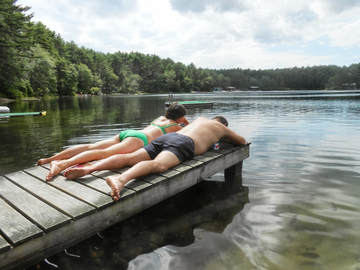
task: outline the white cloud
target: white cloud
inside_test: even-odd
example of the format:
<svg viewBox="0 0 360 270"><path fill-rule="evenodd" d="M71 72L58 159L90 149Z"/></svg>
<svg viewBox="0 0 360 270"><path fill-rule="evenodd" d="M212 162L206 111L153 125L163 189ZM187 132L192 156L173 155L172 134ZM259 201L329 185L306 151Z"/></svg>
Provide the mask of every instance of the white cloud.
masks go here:
<svg viewBox="0 0 360 270"><path fill-rule="evenodd" d="M315 0L311 1L303 0L294 1L278 0L165 0L139 0L135 1L119 0L102 1L98 0L81 0L77 1L63 0L54 1L46 0L20 0L16 3L31 6L34 13L33 21L41 21L49 28L59 34L67 41L73 40L76 44L99 51L108 52L120 51L127 52L136 51L147 54L155 54L163 58L170 58L176 62L181 62L187 65L191 63L204 68L248 68L257 69L334 64L339 65L349 65L354 62L354 56L360 45L360 36L359 32L360 22L357 15L360 11L360 0ZM317 43L320 47L314 47Z"/></svg>

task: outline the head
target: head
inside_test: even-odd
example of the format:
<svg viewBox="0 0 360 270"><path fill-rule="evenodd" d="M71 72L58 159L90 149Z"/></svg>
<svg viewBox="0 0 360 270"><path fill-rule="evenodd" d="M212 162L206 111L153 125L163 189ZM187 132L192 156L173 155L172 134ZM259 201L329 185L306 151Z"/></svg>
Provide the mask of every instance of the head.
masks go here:
<svg viewBox="0 0 360 270"><path fill-rule="evenodd" d="M165 116L168 119L174 120L174 121L185 116L186 114L186 110L184 106L175 102L173 103L172 103L166 111Z"/></svg>
<svg viewBox="0 0 360 270"><path fill-rule="evenodd" d="M221 123L225 126L228 127L228 122L226 118L222 116L216 116L211 120L215 120Z"/></svg>

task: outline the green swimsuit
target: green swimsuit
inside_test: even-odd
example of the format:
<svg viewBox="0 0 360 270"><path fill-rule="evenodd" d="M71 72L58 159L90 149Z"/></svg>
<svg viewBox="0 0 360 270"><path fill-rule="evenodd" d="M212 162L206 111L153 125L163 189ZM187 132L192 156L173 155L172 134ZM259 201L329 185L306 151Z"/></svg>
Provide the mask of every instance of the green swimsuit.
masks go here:
<svg viewBox="0 0 360 270"><path fill-rule="evenodd" d="M144 143L144 146L148 145L148 139L146 135L142 132L137 130L126 130L119 133L120 142L121 142L125 139L129 137L133 137L141 139Z"/></svg>
<svg viewBox="0 0 360 270"><path fill-rule="evenodd" d="M133 137L141 139L144 143L144 146L148 145L148 139L146 135L141 131L135 130L126 130L119 133L120 142L129 137ZM165 134L166 134L165 128L177 125L177 123L172 124L168 125L162 127L157 125L154 123L158 118L151 123L152 126L155 126L161 129L164 135Z"/></svg>
<svg viewBox="0 0 360 270"><path fill-rule="evenodd" d="M164 126L163 127L155 124L154 122L158 119L160 118L160 117L156 119L150 124L153 126L160 128L162 130L163 134L166 134L165 128L177 125L179 124L176 123Z"/></svg>

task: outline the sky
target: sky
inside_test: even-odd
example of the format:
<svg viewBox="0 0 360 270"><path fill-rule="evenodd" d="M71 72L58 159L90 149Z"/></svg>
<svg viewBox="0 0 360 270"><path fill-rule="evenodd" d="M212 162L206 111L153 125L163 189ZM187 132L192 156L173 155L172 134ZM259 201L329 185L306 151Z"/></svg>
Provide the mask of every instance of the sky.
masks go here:
<svg viewBox="0 0 360 270"><path fill-rule="evenodd" d="M164 59L168 58L186 65L193 63L197 68L222 69L238 68L243 69L270 69L327 65L348 66L360 62L360 0L197 0L49 0L18 0L17 5L30 6L30 12L34 13L33 21L40 21L51 30L57 32L66 42L74 41L77 45L105 53L124 52L139 52L145 54L154 54Z"/></svg>

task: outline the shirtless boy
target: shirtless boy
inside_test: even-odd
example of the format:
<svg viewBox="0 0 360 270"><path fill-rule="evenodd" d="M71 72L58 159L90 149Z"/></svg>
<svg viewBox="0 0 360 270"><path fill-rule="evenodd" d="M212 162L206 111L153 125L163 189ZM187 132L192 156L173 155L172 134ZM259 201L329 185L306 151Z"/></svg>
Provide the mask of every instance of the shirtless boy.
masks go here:
<svg viewBox="0 0 360 270"><path fill-rule="evenodd" d="M191 159L194 155L198 155L202 154L208 150L210 146L219 141L231 143L238 145L246 145L245 138L235 133L222 123L224 117L215 117L212 121L206 118L200 117L182 129L176 132L163 135L153 141L148 145L132 153L115 155L110 157L90 166L70 169L64 174L67 179L74 179L98 170L113 170L128 166L133 166L130 169L118 176L111 176L106 179L107 183L111 188L111 195L114 200L118 201L120 197L119 193L123 186L132 179L153 173L161 173L175 166L184 161Z"/></svg>

